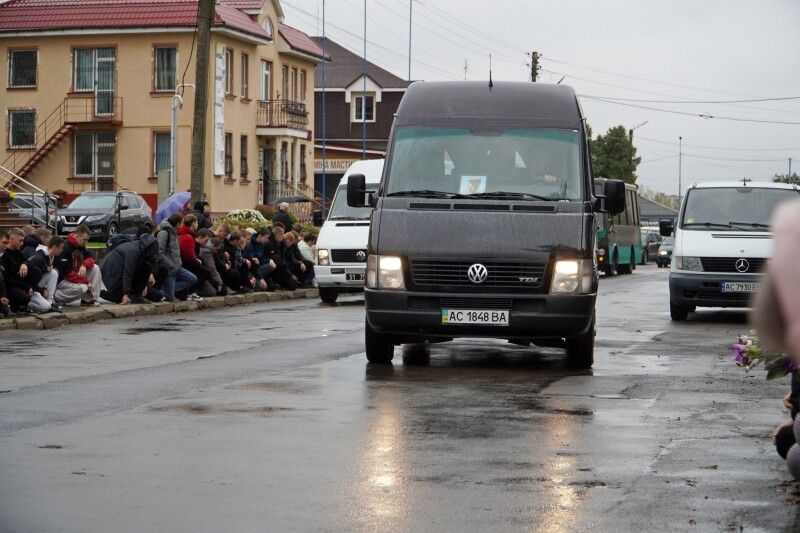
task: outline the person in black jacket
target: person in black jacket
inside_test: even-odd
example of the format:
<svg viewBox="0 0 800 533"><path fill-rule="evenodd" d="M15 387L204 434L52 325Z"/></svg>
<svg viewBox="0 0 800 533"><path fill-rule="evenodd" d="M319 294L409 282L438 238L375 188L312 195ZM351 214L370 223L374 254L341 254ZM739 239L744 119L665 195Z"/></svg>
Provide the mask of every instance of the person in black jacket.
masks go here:
<svg viewBox="0 0 800 533"><path fill-rule="evenodd" d="M784 407L790 411L791 419L778 426L774 434L774 441L778 452L781 457L786 459L789 450L796 442L793 429L794 421L800 411L800 371L794 371L792 374L791 388L790 393L785 396L783 400Z"/></svg>
<svg viewBox="0 0 800 533"><path fill-rule="evenodd" d="M150 234L144 234L138 239L118 245L106 256L101 266L101 272L106 289L101 292L101 297L106 300L125 305L129 303L146 303L144 296L159 250L158 240Z"/></svg>
<svg viewBox="0 0 800 533"><path fill-rule="evenodd" d="M9 238L7 247L0 258L0 268L2 268L7 299L8 299L11 311L25 311L33 294L33 289L26 279L29 273L29 268L21 251L25 234L18 228L12 228L9 232Z"/></svg>
<svg viewBox="0 0 800 533"><path fill-rule="evenodd" d="M0 315L6 317L10 314L9 301L7 294L3 273L2 263L0 260ZM0 230L0 259L1 259L8 245L10 236L6 230Z"/></svg>
<svg viewBox="0 0 800 533"><path fill-rule="evenodd" d="M26 260L30 270L28 282L50 305L50 310L57 311L62 311L62 307L55 302L55 293L57 289L58 279L58 273L53 267L53 262L63 251L65 241L63 237L57 235L48 238L48 244L45 246L39 246L33 255Z"/></svg>
<svg viewBox="0 0 800 533"><path fill-rule="evenodd" d="M210 217L210 204L206 201L196 201L193 210L189 213L196 216L198 223L198 229L212 229L213 223Z"/></svg>
<svg viewBox="0 0 800 533"><path fill-rule="evenodd" d="M47 228L37 228L34 233L25 236L24 238L22 252L23 256L27 259L31 257L41 245L47 246L52 233Z"/></svg>
<svg viewBox="0 0 800 533"><path fill-rule="evenodd" d="M276 223L280 223L286 231L291 230L293 223L288 213L289 204L285 202L279 203L279 210L275 214L272 219L273 227Z"/></svg>

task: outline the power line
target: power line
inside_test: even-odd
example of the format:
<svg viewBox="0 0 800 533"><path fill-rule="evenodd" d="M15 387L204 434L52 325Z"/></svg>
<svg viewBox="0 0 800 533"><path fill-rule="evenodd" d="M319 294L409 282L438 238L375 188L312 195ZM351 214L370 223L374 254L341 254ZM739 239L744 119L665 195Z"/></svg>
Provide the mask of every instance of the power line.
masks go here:
<svg viewBox="0 0 800 533"><path fill-rule="evenodd" d="M583 98L594 101L629 107L637 108L668 113L686 116L699 117L697 118L724 120L741 122L773 124L800 125L800 122L768 120L749 118L724 116L673 110L649 106L645 106L586 96L583 96Z"/></svg>
<svg viewBox="0 0 800 533"><path fill-rule="evenodd" d="M775 101L798 100L800 96L765 98L750 99L730 100L660 100L636 99L624 98L606 96L586 95L581 96L588 98L629 102L650 103L668 103L691 104L722 104L739 103L756 102Z"/></svg>
<svg viewBox="0 0 800 533"><path fill-rule="evenodd" d="M656 159L651 159L644 161L642 161L638 164L641 165L646 164L658 161L674 158L678 156L678 154L673 154L667 156L655 158Z"/></svg>
<svg viewBox="0 0 800 533"><path fill-rule="evenodd" d="M728 147L723 147L703 145L684 144L685 147L696 148L729 151L736 151L765 152L774 151L787 152L800 150L800 147L788 148L750 148ZM671 141L660 140L637 135L636 139L661 144L666 144L676 146L678 143Z"/></svg>

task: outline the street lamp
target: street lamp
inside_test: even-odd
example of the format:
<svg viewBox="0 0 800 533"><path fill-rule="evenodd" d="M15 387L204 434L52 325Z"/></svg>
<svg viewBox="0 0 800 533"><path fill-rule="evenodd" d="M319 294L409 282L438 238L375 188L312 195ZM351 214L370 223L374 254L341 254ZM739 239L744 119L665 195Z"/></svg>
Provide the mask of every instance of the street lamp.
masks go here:
<svg viewBox="0 0 800 533"><path fill-rule="evenodd" d="M177 117L178 109L182 108L183 102L182 96L177 92L184 87L196 88L194 84L178 84L175 89L175 92L172 98L171 105L171 119L170 142L170 178L169 197L175 193L177 176L176 170L177 136Z"/></svg>
<svg viewBox="0 0 800 533"><path fill-rule="evenodd" d="M633 132L634 130L647 124L648 122L649 121L645 121L629 129L629 142L633 143Z"/></svg>

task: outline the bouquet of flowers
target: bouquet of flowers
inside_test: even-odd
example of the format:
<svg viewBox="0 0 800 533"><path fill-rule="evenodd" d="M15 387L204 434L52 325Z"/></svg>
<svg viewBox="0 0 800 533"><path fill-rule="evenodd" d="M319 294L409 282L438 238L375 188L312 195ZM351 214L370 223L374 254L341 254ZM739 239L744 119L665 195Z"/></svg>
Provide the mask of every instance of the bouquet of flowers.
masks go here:
<svg viewBox="0 0 800 533"><path fill-rule="evenodd" d="M747 373L754 368L762 365L767 373L766 379L770 380L783 377L793 372L798 368L793 360L782 354L774 354L766 353L759 344L757 335L755 331L751 331L748 335L742 335L738 336L735 342L731 347L731 353L737 365L744 368Z"/></svg>
<svg viewBox="0 0 800 533"><path fill-rule="evenodd" d="M14 199L16 195L14 191L4 188L0 188L0 202L4 205Z"/></svg>

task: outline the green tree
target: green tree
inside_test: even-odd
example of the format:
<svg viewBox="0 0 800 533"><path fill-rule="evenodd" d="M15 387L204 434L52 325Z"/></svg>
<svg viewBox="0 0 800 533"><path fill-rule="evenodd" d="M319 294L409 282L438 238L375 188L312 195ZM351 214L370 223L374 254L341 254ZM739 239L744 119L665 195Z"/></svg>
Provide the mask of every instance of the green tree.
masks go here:
<svg viewBox="0 0 800 533"><path fill-rule="evenodd" d="M793 184L800 185L800 176L796 173L792 173L791 175L787 174L776 174L774 178L773 177L773 182Z"/></svg>
<svg viewBox="0 0 800 533"><path fill-rule="evenodd" d="M612 179L620 179L628 183L635 184L637 178L636 169L641 160L636 154L636 149L631 142L624 126L620 125L608 130L605 136L599 136L591 142L593 172L594 176Z"/></svg>

